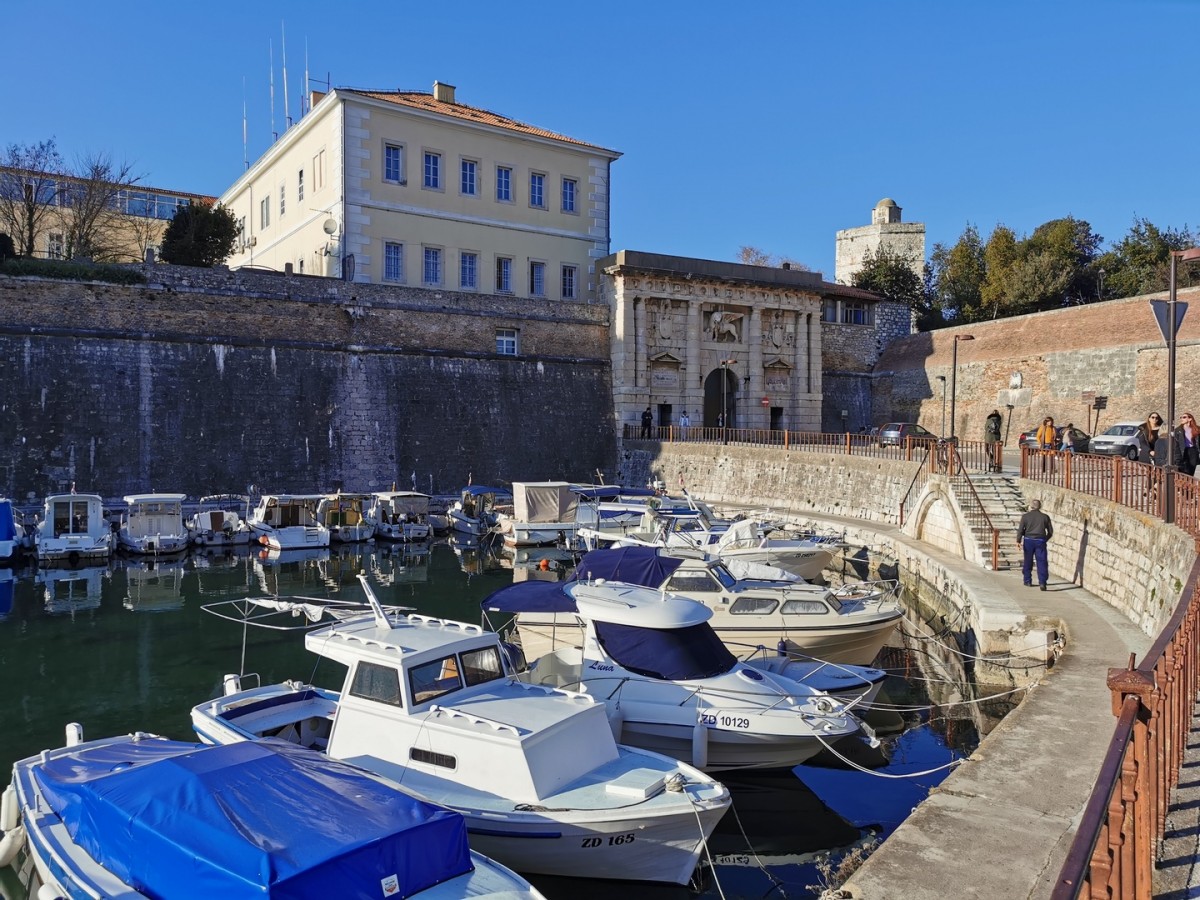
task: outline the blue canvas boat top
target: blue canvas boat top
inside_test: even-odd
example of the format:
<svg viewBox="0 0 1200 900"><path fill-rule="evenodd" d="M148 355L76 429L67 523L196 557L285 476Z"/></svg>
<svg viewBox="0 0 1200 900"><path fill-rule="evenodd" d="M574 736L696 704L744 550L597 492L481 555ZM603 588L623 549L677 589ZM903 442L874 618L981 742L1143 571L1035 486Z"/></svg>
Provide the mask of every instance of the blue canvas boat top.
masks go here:
<svg viewBox="0 0 1200 900"><path fill-rule="evenodd" d="M15 526L14 512L11 500L7 499L0 499L0 541L9 541L14 540L16 535Z"/></svg>
<svg viewBox="0 0 1200 900"><path fill-rule="evenodd" d="M382 883L394 878L399 885L395 895L406 897L472 870L464 820L459 814L416 799L357 768L287 742L271 740L211 746L131 736L128 741L85 744L34 765L34 776L75 842L126 883L150 897L199 898L250 896L295 900L314 897L373 898L384 896Z"/></svg>

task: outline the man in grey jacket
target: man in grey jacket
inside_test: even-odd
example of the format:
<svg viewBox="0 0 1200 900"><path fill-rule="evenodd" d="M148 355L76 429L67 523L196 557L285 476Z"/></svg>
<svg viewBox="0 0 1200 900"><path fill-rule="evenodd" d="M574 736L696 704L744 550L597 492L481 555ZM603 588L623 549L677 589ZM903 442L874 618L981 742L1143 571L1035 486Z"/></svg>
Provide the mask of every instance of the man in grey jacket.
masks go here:
<svg viewBox="0 0 1200 900"><path fill-rule="evenodd" d="M1019 526L1017 538L1018 546L1023 549L1022 575L1024 586L1032 586L1031 578L1033 564L1036 560L1039 588L1044 592L1047 588L1048 573L1047 542L1053 535L1053 526L1049 516L1041 511L1041 500L1035 499L1030 502L1031 509L1022 515Z"/></svg>

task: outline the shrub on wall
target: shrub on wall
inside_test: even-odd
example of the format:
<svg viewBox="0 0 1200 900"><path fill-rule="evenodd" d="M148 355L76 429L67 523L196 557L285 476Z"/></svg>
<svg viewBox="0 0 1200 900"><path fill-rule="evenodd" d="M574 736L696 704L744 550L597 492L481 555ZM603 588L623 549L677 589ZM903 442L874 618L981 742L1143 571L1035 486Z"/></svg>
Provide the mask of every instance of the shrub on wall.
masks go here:
<svg viewBox="0 0 1200 900"><path fill-rule="evenodd" d="M146 278L140 271L116 266L73 261L36 259L25 257L4 259L0 254L0 274L12 276L36 276L45 278L84 281L97 281L128 285L146 283Z"/></svg>

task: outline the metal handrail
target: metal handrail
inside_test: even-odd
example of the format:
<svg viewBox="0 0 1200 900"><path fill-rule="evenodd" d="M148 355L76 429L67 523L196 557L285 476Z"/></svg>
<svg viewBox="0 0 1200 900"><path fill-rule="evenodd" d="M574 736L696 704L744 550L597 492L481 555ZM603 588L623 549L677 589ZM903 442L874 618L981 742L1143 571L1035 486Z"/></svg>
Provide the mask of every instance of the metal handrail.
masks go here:
<svg viewBox="0 0 1200 900"><path fill-rule="evenodd" d="M916 492L918 496L926 483L931 473L931 455L927 446L924 456L905 493L899 503L899 525L903 526L905 522L905 514L906 506L911 496Z"/></svg>
<svg viewBox="0 0 1200 900"><path fill-rule="evenodd" d="M979 524L991 532L991 569L996 572L999 568L999 532L988 514L971 481L956 447L950 445L949 469L948 473L952 487L966 516L969 525L974 526ZM964 484L966 491L960 496L957 489ZM964 505L963 499L968 500Z"/></svg>
<svg viewBox="0 0 1200 900"><path fill-rule="evenodd" d="M1195 698L1200 681L1200 560L1196 561L1170 621L1147 653L1141 666L1135 667L1133 654L1126 669L1110 669L1108 679L1117 725L1098 778L1051 896L1052 900L1071 900L1101 896L1122 900L1137 900L1152 897L1154 861L1165 830L1171 792L1177 785L1193 720Z"/></svg>

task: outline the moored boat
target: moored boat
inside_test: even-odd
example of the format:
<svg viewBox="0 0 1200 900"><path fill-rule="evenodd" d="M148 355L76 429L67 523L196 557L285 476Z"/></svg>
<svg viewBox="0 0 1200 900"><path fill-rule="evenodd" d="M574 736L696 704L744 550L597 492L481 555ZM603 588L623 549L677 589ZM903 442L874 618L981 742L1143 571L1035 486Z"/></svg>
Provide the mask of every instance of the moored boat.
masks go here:
<svg viewBox="0 0 1200 900"><path fill-rule="evenodd" d="M249 545L252 533L246 521L250 511L248 496L235 494L217 494L201 498L196 511L188 521L188 529L194 546L210 549L222 549Z"/></svg>
<svg viewBox="0 0 1200 900"><path fill-rule="evenodd" d="M585 694L521 683L512 673L497 635L473 625L386 611L369 595L372 610L308 632L305 647L348 668L341 693L296 682L242 690L238 676L227 676L225 696L197 705L192 712L193 727L205 742L226 743L279 735L364 767L394 781L421 798L462 812L474 846L519 871L587 877L688 883L708 835L731 802L725 787L696 769L664 756L616 744L603 703ZM301 609L314 603L300 599Z"/></svg>
<svg viewBox="0 0 1200 900"><path fill-rule="evenodd" d="M326 497L320 494L264 494L252 511L247 523L257 542L273 550L292 550L329 547L330 542L329 529L318 520L316 513L318 504Z"/></svg>
<svg viewBox="0 0 1200 900"><path fill-rule="evenodd" d="M44 501L43 512L35 531L35 549L39 565L77 565L107 561L112 552L113 532L104 514L102 497L94 494L72 493L48 495Z"/></svg>
<svg viewBox="0 0 1200 900"><path fill-rule="evenodd" d="M127 553L156 556L182 554L187 550L190 542L190 535L184 521L182 504L187 495L180 493L148 493L124 496L128 508L121 520L117 533L118 548Z"/></svg>
<svg viewBox="0 0 1200 900"><path fill-rule="evenodd" d="M430 537L433 529L430 523L430 507L431 499L429 495L413 491L374 492L364 514L367 520L374 527L374 535L377 541L401 542L424 541Z"/></svg>
<svg viewBox="0 0 1200 900"><path fill-rule="evenodd" d="M758 767L775 768L801 764L835 741L859 732L860 724L845 703L803 682L739 662L721 642L708 623L713 612L698 602L627 584L568 582L559 585L533 582L511 585L492 594L482 603L486 613L515 614L518 631L524 614L553 612L575 616L579 628L573 636L564 620L558 632L563 641L555 650L533 661L524 677L531 682L584 690L604 701L625 742L673 756L709 771ZM874 669L871 676L860 678L855 703L873 698L886 674Z"/></svg>
<svg viewBox="0 0 1200 900"><path fill-rule="evenodd" d="M4 801L2 852L14 856L25 845L36 870L25 887L29 897L116 898L306 897L373 898L392 895L433 900L456 897L541 897L525 880L470 849L461 816L418 800L362 770L293 744L274 740L214 747L180 742L142 733L84 742L78 726L68 726L67 745L17 762Z"/></svg>
<svg viewBox="0 0 1200 900"><path fill-rule="evenodd" d="M328 530L330 541L334 543L356 543L369 540L375 532L375 527L365 516L366 508L371 498L369 494L339 492L324 497L317 505L316 516L317 521Z"/></svg>
<svg viewBox="0 0 1200 900"><path fill-rule="evenodd" d="M10 565L18 560L23 550L25 542L25 536L22 523L18 516L10 499L0 497L0 565Z"/></svg>
<svg viewBox="0 0 1200 900"><path fill-rule="evenodd" d="M511 514L505 513L498 516L496 525L507 546L535 546L553 544L567 545L575 540L576 514L579 499L574 486L567 482L512 482L513 508Z"/></svg>
<svg viewBox="0 0 1200 900"><path fill-rule="evenodd" d="M481 485L471 485L462 489L459 500L447 511L451 530L474 536L480 536L491 533L496 526L501 513L511 513L513 494L504 488Z"/></svg>

